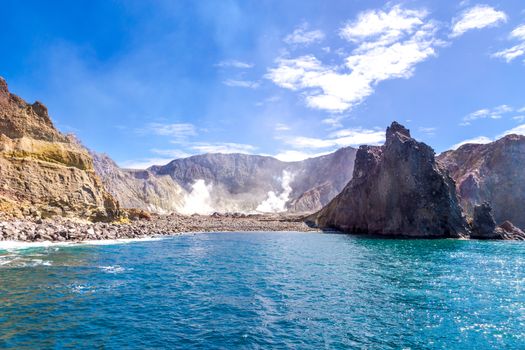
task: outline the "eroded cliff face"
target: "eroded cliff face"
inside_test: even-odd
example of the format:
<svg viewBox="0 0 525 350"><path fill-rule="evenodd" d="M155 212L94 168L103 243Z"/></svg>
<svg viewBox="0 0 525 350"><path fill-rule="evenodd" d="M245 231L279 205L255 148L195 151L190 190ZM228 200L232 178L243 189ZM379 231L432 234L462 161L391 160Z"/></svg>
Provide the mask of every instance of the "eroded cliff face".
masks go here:
<svg viewBox="0 0 525 350"><path fill-rule="evenodd" d="M95 174L92 159L86 149L73 138L62 134L53 126L46 107L38 101L30 105L17 96L9 92L6 82L0 77L0 212L18 216L31 215L44 217L56 215L85 218L95 220L111 220L119 214L118 204L109 193L105 191L100 180Z"/></svg>
<svg viewBox="0 0 525 350"><path fill-rule="evenodd" d="M525 228L525 136L513 135L508 135L497 141L487 144L470 144L464 145L456 150L448 151L441 154L438 159L447 169L455 181L460 202L466 214L472 218L475 207L485 202L489 203L493 210L493 214L496 222L501 223L505 221L510 221L521 228Z"/></svg>
<svg viewBox="0 0 525 350"><path fill-rule="evenodd" d="M147 170L140 170L122 169L111 159L107 155L91 152L94 162L96 172L101 178L106 188L118 201L123 208L134 208L141 209L156 213L163 214L175 212L179 212L184 205L184 199L187 194L170 176L158 176Z"/></svg>
<svg viewBox="0 0 525 350"><path fill-rule="evenodd" d="M395 122L387 129L385 145L381 146L361 146L357 152L352 179L338 196L312 218L319 227L326 229L331 228L346 232L398 236L427 237L467 237L469 232L457 200L454 182L436 161L433 149L411 137L409 131L401 125Z"/></svg>

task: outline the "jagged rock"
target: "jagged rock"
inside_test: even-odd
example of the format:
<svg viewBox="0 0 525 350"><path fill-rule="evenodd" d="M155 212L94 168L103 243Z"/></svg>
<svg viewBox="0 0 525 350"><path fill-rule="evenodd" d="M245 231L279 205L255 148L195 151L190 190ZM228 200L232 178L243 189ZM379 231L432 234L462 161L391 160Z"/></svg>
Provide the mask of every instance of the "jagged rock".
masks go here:
<svg viewBox="0 0 525 350"><path fill-rule="evenodd" d="M467 215L472 216L476 206L484 202L489 202L493 209L493 214L496 222L510 221L520 227L525 229L525 217L524 213L525 203L525 136L515 135L508 135L496 141L486 144L467 144L460 147L456 150L448 151L441 154L438 159L447 169L456 183L461 205Z"/></svg>
<svg viewBox="0 0 525 350"><path fill-rule="evenodd" d="M515 226L510 222L509 221L505 221L504 223L499 226L499 228L501 232L502 239L513 240L518 240L525 241L525 233L520 229Z"/></svg>
<svg viewBox="0 0 525 350"><path fill-rule="evenodd" d="M9 92L5 81L0 77L0 210L18 217L30 215L41 217L47 217L56 215L88 218L96 220L111 220L119 215L118 203L105 191L99 178L95 175L92 159L86 149L73 138L62 134L53 126L46 107L38 101L30 105L17 96Z"/></svg>
<svg viewBox="0 0 525 350"><path fill-rule="evenodd" d="M352 179L339 195L318 213L308 219L315 221L316 225L324 229L335 229L347 232L385 235L393 236L432 237L468 237L468 228L457 201L454 182L435 160L434 151L428 146L411 138L409 130L395 122L387 129L385 145L381 146L361 146L357 153Z"/></svg>

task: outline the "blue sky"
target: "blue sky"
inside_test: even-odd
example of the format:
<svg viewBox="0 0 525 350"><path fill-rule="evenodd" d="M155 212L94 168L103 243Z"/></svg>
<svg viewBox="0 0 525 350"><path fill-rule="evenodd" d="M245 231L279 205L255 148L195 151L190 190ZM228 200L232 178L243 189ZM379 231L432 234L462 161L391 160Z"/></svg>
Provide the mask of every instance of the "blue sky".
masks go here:
<svg viewBox="0 0 525 350"><path fill-rule="evenodd" d="M239 152L272 155L284 160L294 160L325 153L343 146L382 143L385 128L393 119L403 123L419 138L441 152L467 140L488 142L509 132L525 133L525 4L522 0L490 1L328 1L215 1L24 1L4 0L2 4L0 40L0 74L8 81L11 91L30 101L39 100L46 104L59 130L76 133L88 148L108 154L122 166L137 167L166 163L169 159L207 152Z"/></svg>

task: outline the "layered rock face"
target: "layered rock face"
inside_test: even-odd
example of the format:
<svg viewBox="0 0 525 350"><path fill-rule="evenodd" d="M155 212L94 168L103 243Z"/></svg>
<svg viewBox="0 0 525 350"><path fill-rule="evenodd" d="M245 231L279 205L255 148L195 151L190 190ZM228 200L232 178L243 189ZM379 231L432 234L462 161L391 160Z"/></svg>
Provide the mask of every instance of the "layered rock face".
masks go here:
<svg viewBox="0 0 525 350"><path fill-rule="evenodd" d="M100 180L95 174L92 159L86 149L73 138L62 134L53 126L46 107L38 102L30 104L8 91L6 82L0 77L0 211L18 216L31 215L46 217L54 215L78 217L96 220L111 220L118 215L118 204L110 194L106 192Z"/></svg>
<svg viewBox="0 0 525 350"><path fill-rule="evenodd" d="M354 167L353 178L338 196L312 218L320 228L330 228L347 232L397 236L428 237L467 237L469 232L456 197L455 186L453 181L436 161L434 151L428 146L411 138L409 130L395 122L387 129L385 145L381 146L361 146L358 150Z"/></svg>
<svg viewBox="0 0 525 350"><path fill-rule="evenodd" d="M91 152L94 162L96 172L101 178L106 188L118 201L123 208L136 208L145 210L156 213L162 214L180 211L184 204L184 197L187 192L183 189L169 176L156 175L148 170L140 170L122 169L111 159L107 155Z"/></svg>
<svg viewBox="0 0 525 350"><path fill-rule="evenodd" d="M492 208L494 217L497 223L510 221L520 227L525 229L525 136L513 135L508 135L497 141L487 144L470 144L464 145L456 150L448 151L441 154L438 159L448 170L455 181L460 202L466 214L472 217L476 206L488 201Z"/></svg>

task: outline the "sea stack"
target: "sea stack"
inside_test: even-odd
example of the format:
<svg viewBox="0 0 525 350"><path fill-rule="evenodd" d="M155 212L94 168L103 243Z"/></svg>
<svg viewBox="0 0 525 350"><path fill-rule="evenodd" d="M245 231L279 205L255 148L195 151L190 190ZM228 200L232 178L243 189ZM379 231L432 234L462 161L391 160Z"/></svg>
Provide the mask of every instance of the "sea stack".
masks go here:
<svg viewBox="0 0 525 350"><path fill-rule="evenodd" d="M394 121L386 132L386 140L384 146L361 146L357 152L352 179L338 196L313 217L317 226L323 229L336 229L344 232L392 236L403 236L429 238L446 237L460 238L469 236L468 226L457 201L455 183L435 159L435 152L431 147L412 138L408 129Z"/></svg>

